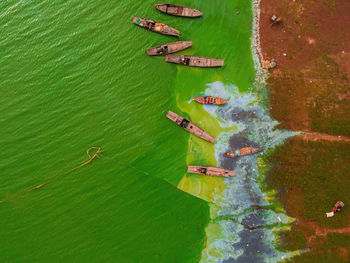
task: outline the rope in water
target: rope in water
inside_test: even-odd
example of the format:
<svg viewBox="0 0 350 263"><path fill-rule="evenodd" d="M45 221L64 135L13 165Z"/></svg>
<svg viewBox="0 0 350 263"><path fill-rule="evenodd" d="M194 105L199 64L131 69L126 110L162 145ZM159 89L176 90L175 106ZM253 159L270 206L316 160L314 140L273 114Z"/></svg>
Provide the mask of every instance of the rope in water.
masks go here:
<svg viewBox="0 0 350 263"><path fill-rule="evenodd" d="M103 152L100 147L93 146L86 150L86 153L89 158L90 159L76 167L73 168L66 173L69 173L86 165L92 162L96 157L100 159L99 154ZM29 190L30 191L38 189L47 184L48 184L48 182L44 182L44 183L38 185L34 187ZM94 155L91 156L90 153L91 150L95 150L93 149L97 150Z"/></svg>

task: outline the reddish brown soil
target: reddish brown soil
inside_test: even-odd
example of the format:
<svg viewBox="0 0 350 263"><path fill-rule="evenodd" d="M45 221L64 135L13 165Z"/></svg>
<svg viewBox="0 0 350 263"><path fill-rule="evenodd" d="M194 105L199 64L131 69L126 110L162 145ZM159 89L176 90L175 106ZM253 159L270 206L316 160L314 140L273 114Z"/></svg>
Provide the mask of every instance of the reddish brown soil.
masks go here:
<svg viewBox="0 0 350 263"><path fill-rule="evenodd" d="M301 139L308 141L330 141L335 142L333 141L340 142L346 142L350 143L350 137L334 135L324 134L325 133L312 132L308 132L301 135L295 137Z"/></svg>
<svg viewBox="0 0 350 263"><path fill-rule="evenodd" d="M261 0L260 36L261 40L261 47L264 58L268 60L275 59L277 63L277 68L271 70L268 83L271 88L270 93L271 113L274 118L282 122L282 127L294 130L313 131L350 136L350 125L344 123L350 119L350 30L350 0L292 0L288 1L272 0ZM281 18L281 23L271 25L270 17L275 14Z"/></svg>
<svg viewBox="0 0 350 263"><path fill-rule="evenodd" d="M296 223L300 226L306 227L312 231L312 232L307 235L307 247L312 248L314 244L316 238L320 237L324 238L325 237L330 233L337 233L341 234L350 235L350 226L344 228L330 229L322 227L317 224L317 222L311 221L300 221Z"/></svg>
<svg viewBox="0 0 350 263"><path fill-rule="evenodd" d="M342 169L341 165L333 167L326 161L334 158L339 160L343 158L340 154L334 157L333 152L307 144L316 143L326 144L350 142L350 0L261 0L260 33L261 49L265 61L275 60L278 64L275 68L269 69L270 75L268 80L270 107L272 117L281 122L280 128L298 131L305 131L305 135L297 136L284 146L283 152L294 156L278 156L272 160L279 165L271 174L275 179L269 179L272 186L283 186L277 195L285 207L288 214L297 218L293 229L303 234L307 240L308 247L313 247L313 253L339 255L344 259L349 260L350 248L340 245L336 248L322 247L323 243L329 233L335 233L349 235L350 231L349 210L335 219L339 221L342 215L342 226L334 226L327 228L316 222L305 221L311 214L307 214L309 204L316 211L317 202L307 200L313 195L324 203L326 196L329 206L333 206L332 199L344 180L344 173L341 181L336 176L342 172L331 174L333 180L323 186L322 191L329 189L333 196L322 195L317 187L304 187L303 182L297 179L306 176L318 176L314 167L318 167L322 173L327 173L330 166L334 169ZM325 225L323 219L325 211L322 206L322 212L314 218ZM271 18L275 14L281 19L281 23L271 24ZM326 160L322 159L323 150L330 157ZM269 65L263 61L261 65ZM294 179L297 185L293 184Z"/></svg>

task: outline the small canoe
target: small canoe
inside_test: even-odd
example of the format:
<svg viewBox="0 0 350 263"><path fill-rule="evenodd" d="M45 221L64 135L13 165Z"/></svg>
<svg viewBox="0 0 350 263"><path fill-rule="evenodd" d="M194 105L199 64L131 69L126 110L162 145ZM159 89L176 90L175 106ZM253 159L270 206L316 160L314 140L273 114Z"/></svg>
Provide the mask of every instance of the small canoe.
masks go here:
<svg viewBox="0 0 350 263"><path fill-rule="evenodd" d="M174 42L161 45L151 48L147 50L147 55L151 56L167 54L174 53L183 50L192 46L192 41L177 41L179 42Z"/></svg>
<svg viewBox="0 0 350 263"><path fill-rule="evenodd" d="M202 16L203 13L200 11L193 8L178 5L170 4L156 4L155 7L160 11L164 13L177 16L190 17L198 17Z"/></svg>
<svg viewBox="0 0 350 263"><path fill-rule="evenodd" d="M184 65L195 67L220 67L224 65L224 61L222 60L215 59L211 58L199 57L195 56L177 55L168 55L165 57L165 61L168 62Z"/></svg>
<svg viewBox="0 0 350 263"><path fill-rule="evenodd" d="M189 132L209 142L214 143L215 141L215 139L202 129L193 123L177 114L171 111L168 111L166 115L167 119L168 118L175 123Z"/></svg>
<svg viewBox="0 0 350 263"><path fill-rule="evenodd" d="M195 98L194 99L194 100L202 104L217 105L223 105L227 103L228 101L224 99L218 97L212 96L200 96Z"/></svg>
<svg viewBox="0 0 350 263"><path fill-rule="evenodd" d="M176 36L178 37L180 33L178 30L162 23L159 23L152 20L134 16L132 22L137 25L144 28L149 30L155 32L166 35Z"/></svg>
<svg viewBox="0 0 350 263"><path fill-rule="evenodd" d="M190 173L200 174L205 175L223 177L230 177L238 175L236 173L226 169L222 168L207 166L188 166L187 172Z"/></svg>
<svg viewBox="0 0 350 263"><path fill-rule="evenodd" d="M262 148L248 147L244 147L246 148L235 149L237 150L232 149L232 151L229 151L223 154L223 156L228 157L232 157L232 158L240 156L248 155L256 153L262 151Z"/></svg>

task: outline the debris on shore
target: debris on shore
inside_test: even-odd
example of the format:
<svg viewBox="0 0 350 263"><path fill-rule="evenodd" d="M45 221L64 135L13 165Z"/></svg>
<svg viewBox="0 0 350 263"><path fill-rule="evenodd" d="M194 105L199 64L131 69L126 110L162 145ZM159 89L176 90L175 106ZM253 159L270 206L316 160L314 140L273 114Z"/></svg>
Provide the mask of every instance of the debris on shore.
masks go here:
<svg viewBox="0 0 350 263"><path fill-rule="evenodd" d="M262 66L264 69L272 69L276 67L277 65L276 61L273 59L269 60L264 60Z"/></svg>

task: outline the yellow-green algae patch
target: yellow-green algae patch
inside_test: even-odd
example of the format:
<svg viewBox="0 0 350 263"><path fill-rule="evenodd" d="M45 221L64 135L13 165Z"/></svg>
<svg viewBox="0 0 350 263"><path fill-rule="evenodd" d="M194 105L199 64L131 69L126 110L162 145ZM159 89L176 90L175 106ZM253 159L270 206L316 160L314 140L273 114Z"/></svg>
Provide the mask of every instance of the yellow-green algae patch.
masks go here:
<svg viewBox="0 0 350 263"><path fill-rule="evenodd" d="M210 259L208 258L220 258L220 257L223 253L223 252L211 246L218 238L222 239L226 238L223 236L219 236L220 233L223 233L222 228L222 226L216 223L209 223L205 230L207 238L207 241L205 247L202 252L202 260L206 261Z"/></svg>
<svg viewBox="0 0 350 263"><path fill-rule="evenodd" d="M219 197L217 196L222 196L222 193L226 186L223 181L223 178L218 178L199 175L190 175L186 174L182 179L178 185L178 188L184 191L209 202L213 202Z"/></svg>
<svg viewBox="0 0 350 263"><path fill-rule="evenodd" d="M193 175L186 174L182 179L178 185L178 188L182 190L209 202L213 202L215 198L222 197L222 192L226 187L223 181L223 178L212 177L200 175ZM186 112L191 116L190 120L199 126L215 138L217 136L226 129L221 128L219 123L213 116L203 109L203 105L199 104L193 100L191 103L178 101L179 107L182 111ZM186 160L186 165L202 165L217 166L217 161L215 158L215 152L214 145L206 141L191 134L188 143L188 154Z"/></svg>

